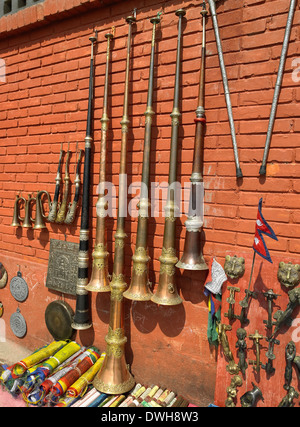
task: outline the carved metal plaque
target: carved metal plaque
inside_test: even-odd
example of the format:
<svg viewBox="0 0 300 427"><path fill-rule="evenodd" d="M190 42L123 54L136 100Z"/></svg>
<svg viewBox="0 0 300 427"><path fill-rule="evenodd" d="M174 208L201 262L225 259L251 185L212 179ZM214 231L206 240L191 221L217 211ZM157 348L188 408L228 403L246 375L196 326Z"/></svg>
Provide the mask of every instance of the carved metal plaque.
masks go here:
<svg viewBox="0 0 300 427"><path fill-rule="evenodd" d="M19 271L16 276L11 279L10 284L10 289L11 293L15 299L19 302L22 302L26 300L28 296L28 286L26 282L22 277L22 275L20 271Z"/></svg>
<svg viewBox="0 0 300 427"><path fill-rule="evenodd" d="M72 295L76 295L76 289L78 274L78 262L79 244L59 240L51 239L50 242L50 248L48 268L46 283L46 287L53 290Z"/></svg>
<svg viewBox="0 0 300 427"><path fill-rule="evenodd" d="M10 325L11 329L15 335L16 336L19 338L23 338L27 331L27 327L26 322L22 314L21 314L19 309L17 309L17 311L11 315L10 321Z"/></svg>

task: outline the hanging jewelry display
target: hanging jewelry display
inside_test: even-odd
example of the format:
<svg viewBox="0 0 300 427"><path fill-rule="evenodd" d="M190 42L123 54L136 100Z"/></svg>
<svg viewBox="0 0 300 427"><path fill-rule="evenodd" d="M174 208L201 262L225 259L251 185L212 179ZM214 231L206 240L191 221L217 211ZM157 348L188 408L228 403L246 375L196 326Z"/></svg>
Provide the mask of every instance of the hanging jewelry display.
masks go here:
<svg viewBox="0 0 300 427"><path fill-rule="evenodd" d="M25 335L27 331L27 327L26 322L23 316L20 312L19 308L17 308L16 312L11 315L10 322L10 326L12 331L16 337L21 338Z"/></svg>
<svg viewBox="0 0 300 427"><path fill-rule="evenodd" d="M20 271L18 271L17 276L13 277L10 282L10 289L11 293L15 299L19 302L23 302L27 299L29 290L28 291L28 286L26 282L22 277L22 275Z"/></svg>
<svg viewBox="0 0 300 427"><path fill-rule="evenodd" d="M4 288L6 286L8 278L8 276L7 272L2 263L0 263L0 289Z"/></svg>

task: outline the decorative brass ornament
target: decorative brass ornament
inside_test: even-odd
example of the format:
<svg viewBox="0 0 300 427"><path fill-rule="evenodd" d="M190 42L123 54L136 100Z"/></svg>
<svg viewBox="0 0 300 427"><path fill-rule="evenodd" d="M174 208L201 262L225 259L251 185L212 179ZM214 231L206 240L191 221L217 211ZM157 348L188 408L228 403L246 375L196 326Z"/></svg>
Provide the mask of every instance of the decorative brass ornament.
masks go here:
<svg viewBox="0 0 300 427"><path fill-rule="evenodd" d="M224 316L228 318L231 321L238 317L234 314L234 306L235 302L236 302L234 298L235 296L235 292L240 292L240 288L232 286L228 286L228 289L230 293L229 298L226 299L226 300L229 304L229 308L227 313L224 314Z"/></svg>
<svg viewBox="0 0 300 427"><path fill-rule="evenodd" d="M150 258L148 255L148 250L144 247L138 247L140 248L136 248L135 252L132 258L134 260L133 269L135 270L135 274L138 276L142 276L143 274L147 272L147 264Z"/></svg>
<svg viewBox="0 0 300 427"><path fill-rule="evenodd" d="M262 363L260 360L260 346L259 341L263 339L268 339L264 336L259 334L259 333L256 329L255 334L251 335L249 335L249 339L251 339L255 341L256 356L256 360L249 360L249 364L254 366L254 370L258 373L260 372L260 367Z"/></svg>
<svg viewBox="0 0 300 427"><path fill-rule="evenodd" d="M286 364L285 373L284 378L285 376L285 383L283 387L285 390L289 390L292 380L292 372L293 364L296 354L296 347L295 342L291 341L286 345L285 352Z"/></svg>
<svg viewBox="0 0 300 427"><path fill-rule="evenodd" d="M247 392L242 396L240 400L241 402L241 406L244 407L255 407L259 399L262 399L260 400L264 401L264 399L261 391L258 386L257 386L252 382L253 389Z"/></svg>
<svg viewBox="0 0 300 427"><path fill-rule="evenodd" d="M103 112L101 120L101 141L100 148L101 154L100 158L99 189L99 194L96 206L97 219L95 247L92 254L93 260L93 264L91 278L86 288L87 291L100 292L110 292L109 280L110 278L108 270L108 258L109 254L107 250L107 227L106 220L108 204L105 194L107 147L107 135L108 125L110 121L107 113L108 111L109 75L110 60L111 52L111 42L114 36L115 28L113 27L111 33L107 33L105 36L107 40L106 62L103 107Z"/></svg>
<svg viewBox="0 0 300 427"><path fill-rule="evenodd" d="M224 270L227 276L228 276L232 279L236 279L242 277L245 271L245 259L242 257L237 257L235 254L234 256L226 255L225 259Z"/></svg>
<svg viewBox="0 0 300 427"><path fill-rule="evenodd" d="M281 326L286 325L290 326L293 320L292 315L293 312L296 307L300 305L300 288L294 288L288 292L289 300L289 302L285 311L279 310L273 316L276 321L274 324L275 326L274 333L273 331L272 337L274 337L277 333L281 327Z"/></svg>
<svg viewBox="0 0 300 427"><path fill-rule="evenodd" d="M25 200L25 215L23 219L22 217L22 227L25 228L32 228L32 220L31 216L32 210L32 202L33 204L36 200L36 198L32 197L32 194L28 194L28 199Z"/></svg>
<svg viewBox="0 0 300 427"><path fill-rule="evenodd" d="M8 279L8 274L5 268L1 262L0 264L0 289L4 288L6 286Z"/></svg>
<svg viewBox="0 0 300 427"><path fill-rule="evenodd" d="M236 348L238 348L238 354L239 362L238 364L239 368L243 375L245 375L248 365L246 361L246 357L247 345L245 338L246 338L247 334L246 330L243 328L238 328L236 334L236 335L238 339L236 343Z"/></svg>
<svg viewBox="0 0 300 427"><path fill-rule="evenodd" d="M143 301L151 300L152 292L149 287L149 274L148 274L150 258L148 252L148 221L150 205L149 197L150 179L150 158L152 139L152 127L153 117L155 113L153 109L153 97L155 72L155 54L157 25L161 22L160 16L161 12L154 18L149 20L153 25L151 47L148 92L147 99L147 105L145 113L145 124L144 139L143 156L140 199L138 205L138 221L137 230L135 251L132 258L133 264L132 275L129 287L124 293L124 297L132 300Z"/></svg>
<svg viewBox="0 0 300 427"><path fill-rule="evenodd" d="M40 190L42 191L38 191L35 199L36 201L36 215L34 221L34 226L33 228L37 230L41 230L47 228L44 221L47 217L44 212L43 207L42 200L41 200L44 193L47 197L48 203L49 208L51 205L51 200L50 196L48 192L44 190Z"/></svg>
<svg viewBox="0 0 300 427"><path fill-rule="evenodd" d="M60 190L61 178L61 168L63 156L64 156L63 143L61 143L60 155L59 160L58 166L56 179L55 180L56 184L55 189L55 194L53 200L50 205L48 217L48 221L52 223L55 222L56 217L57 213L58 202Z"/></svg>
<svg viewBox="0 0 300 427"><path fill-rule="evenodd" d="M249 324L250 320L247 317L250 304L252 298L257 299L258 297L257 293L253 291L252 291L248 288L249 289L245 289L245 296L243 300L239 302L239 304L241 307L241 312L239 316L235 316L240 320L241 324L242 325L246 324L245 325Z"/></svg>
<svg viewBox="0 0 300 427"><path fill-rule="evenodd" d="M124 96L123 111L123 115L121 123L122 129L121 154L119 176L119 200L117 220L117 226L115 236L115 246L112 279L110 283L111 290L110 297L110 316L108 333L105 338L107 346L106 356L101 369L97 374L93 381L94 386L99 392L110 394L122 394L132 389L135 385L135 381L126 363L125 350L126 338L124 328L124 302L123 294L127 286L124 275L125 263L125 254L124 250L126 234L125 231L125 216L121 214L121 210L124 206L127 187L126 178L125 180L127 161L126 163L128 135L128 126L130 122L128 116L129 94L130 58L131 50L132 28L136 20L136 10L133 16L126 17L126 21L129 25L127 44L126 66ZM122 330L120 337L119 330Z"/></svg>
<svg viewBox="0 0 300 427"><path fill-rule="evenodd" d="M109 327L108 333L106 337L107 347L107 351L106 349L107 356L112 356L119 359L123 356L124 348L125 345L127 341L127 339L122 328L119 328L115 330L113 330Z"/></svg>
<svg viewBox="0 0 300 427"><path fill-rule="evenodd" d="M293 264L290 262L288 263L280 262L278 268L277 277L280 283L287 288L289 288L297 286L300 282L300 265L298 264Z"/></svg>
<svg viewBox="0 0 300 427"><path fill-rule="evenodd" d="M198 105L196 111L195 123L194 156L192 172L190 179L191 183L190 192L189 210L187 218L185 222L186 231L183 254L180 260L176 264L177 267L185 270L202 271L209 270L203 256L203 241L202 237L203 231L203 211L202 202L204 194L203 165L203 155L206 126L205 99L205 84L206 38L206 18L208 13L205 2L203 2L203 7L201 11L202 19L202 43L201 64L199 88Z"/></svg>
<svg viewBox="0 0 300 427"><path fill-rule="evenodd" d="M70 155L69 144L68 142L68 147L65 165L64 187L63 196L61 204L59 209L57 213L55 222L59 224L65 223L64 222L68 206L69 193L70 187L70 178L69 171Z"/></svg>
<svg viewBox="0 0 300 427"><path fill-rule="evenodd" d="M84 162L84 169L82 189L81 220L79 238L78 266L77 273L76 296L76 304L75 313L72 324L72 328L78 330L85 330L91 328L92 324L90 309L90 301L89 294L86 288L89 278L89 246L90 224L90 208L89 203L90 199L91 179L91 166L93 158L93 154L94 130L93 126L94 112L94 56L95 44L97 41L98 32L96 29L94 36L89 37L91 44L90 69L89 85L88 108L86 127Z"/></svg>

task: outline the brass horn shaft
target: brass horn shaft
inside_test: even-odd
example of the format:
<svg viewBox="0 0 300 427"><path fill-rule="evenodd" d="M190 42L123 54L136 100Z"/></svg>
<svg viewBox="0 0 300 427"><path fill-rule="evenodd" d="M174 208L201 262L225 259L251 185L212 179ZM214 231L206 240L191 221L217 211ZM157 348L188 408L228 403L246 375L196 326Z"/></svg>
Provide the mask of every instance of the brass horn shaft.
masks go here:
<svg viewBox="0 0 300 427"><path fill-rule="evenodd" d="M128 114L129 81L132 26L136 20L135 16L130 16L126 20L129 25L127 48L127 54L125 80L124 101L124 108L123 117L121 122L122 130L121 153L119 183L119 198L117 224L117 229L115 235L115 249L112 280L110 284L111 288L110 303L110 316L109 329L105 339L107 344L106 355L102 368L96 376L93 382L94 387L101 392L109 394L122 394L132 389L135 383L135 381L128 369L125 358L125 345L127 341L124 330L124 306L123 293L127 286L125 280L124 274L125 256L125 238L127 237L125 231L125 217L121 213L121 209L124 205L124 198L127 193L126 182L124 179L126 172L126 161L129 119Z"/></svg>
<svg viewBox="0 0 300 427"><path fill-rule="evenodd" d="M139 203L138 224L135 253L132 258L133 262L132 275L130 286L124 293L124 297L131 300L142 301L150 300L152 296L149 285L148 272L148 263L150 259L148 252L147 242L148 234L148 224L149 208L150 204L149 199L150 161L152 121L154 113L152 105L153 103L154 76L155 42L156 28L160 21L159 13L156 17L150 20L153 25L152 36L149 81L147 105L145 116L145 131L144 146L143 161L141 194Z"/></svg>
<svg viewBox="0 0 300 427"><path fill-rule="evenodd" d="M107 42L106 68L103 107L103 114L101 120L101 148L99 189L99 195L96 207L97 219L95 246L92 255L93 259L91 279L89 283L86 287L86 290L96 292L110 292L110 288L108 268L108 257L106 235L106 198L104 192L104 187L106 179L106 164L107 142L107 135L109 120L107 111L108 99L109 73L110 51L111 41L113 38L113 32L106 34Z"/></svg>
<svg viewBox="0 0 300 427"><path fill-rule="evenodd" d="M176 271L175 266L178 261L175 248L176 228L176 209L179 209L176 205L176 189L174 185L176 183L177 167L178 141L178 137L180 121L179 101L180 87L181 46L182 38L182 19L186 14L185 10L180 9L175 12L179 19L178 24L178 40L177 49L176 70L174 96L173 110L171 114L172 122L171 148L170 152L169 173L169 185L167 202L165 208L165 223L163 244L162 253L160 257L160 267L159 282L156 293L152 296L151 300L156 303L162 305L177 305L183 302L178 293L177 288L175 274Z"/></svg>
<svg viewBox="0 0 300 427"><path fill-rule="evenodd" d="M69 144L67 154L65 166L64 186L63 197L61 205L57 214L55 222L59 224L65 223L64 222L68 205L69 192L70 184L69 165L70 159L70 155Z"/></svg>
<svg viewBox="0 0 300 427"><path fill-rule="evenodd" d="M74 198L72 204L70 201L68 212L64 221L64 223L69 225L72 224L75 218L76 210L78 205L80 194L81 181L80 176L80 169L82 154L83 150L80 150L79 153L78 162L77 160L76 174L74 182L75 186L75 193Z"/></svg>
<svg viewBox="0 0 300 427"><path fill-rule="evenodd" d="M14 204L14 208L13 219L11 225L11 226L16 227L22 226L21 225L21 221L25 220L24 219L20 217L20 208L19 203L22 199L26 205L26 201L24 197L20 197L19 195L16 195L16 199Z"/></svg>
<svg viewBox="0 0 300 427"><path fill-rule="evenodd" d="M196 128L193 165L191 179L190 209L188 217L185 223L186 229L186 233L184 251L181 260L175 265L179 268L187 270L207 270L208 268L202 254L202 247L201 238L203 223L203 213L201 213L201 204L203 201L203 150L206 119L204 105L205 79L206 36L206 19L207 11L204 1L201 13L203 18L203 39L199 91L198 106L196 112Z"/></svg>
<svg viewBox="0 0 300 427"><path fill-rule="evenodd" d="M94 85L94 54L95 44L97 41L96 32L95 36L90 37L91 47L90 69L89 84L89 94L87 120L85 143L84 168L81 214L81 222L79 242L78 267L78 276L76 288L76 304L75 313L71 327L76 330L84 330L89 329L92 325L90 309L89 293L85 288L88 283L89 255L89 229L90 225L89 208L90 190L91 170L93 135L93 119Z"/></svg>
<svg viewBox="0 0 300 427"><path fill-rule="evenodd" d="M28 198L25 202L25 214L24 219L22 225L23 228L32 228L32 224L33 220L31 217L31 202L35 201L36 199L30 194L29 193Z"/></svg>

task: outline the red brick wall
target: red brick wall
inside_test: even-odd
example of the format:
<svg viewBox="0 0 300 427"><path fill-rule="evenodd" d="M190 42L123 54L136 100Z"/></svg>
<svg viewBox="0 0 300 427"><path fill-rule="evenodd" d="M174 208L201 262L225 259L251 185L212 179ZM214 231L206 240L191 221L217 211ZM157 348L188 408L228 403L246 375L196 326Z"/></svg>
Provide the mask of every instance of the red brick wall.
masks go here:
<svg viewBox="0 0 300 427"><path fill-rule="evenodd" d="M95 237L97 189L99 169L101 124L106 44L105 34L112 26L116 27L112 60L107 179L118 185L118 180L127 32L126 19L137 3L130 1L96 7L96 1L55 2L48 0L31 8L0 20L0 58L6 61L6 83L0 83L0 260L6 266L10 278L16 275L19 266L30 287L28 300L19 306L28 323L27 336L20 342L33 348L52 339L43 321L46 305L59 297L44 286L51 238L79 242L79 217L72 226L47 224L47 231L16 229L10 226L16 194L21 191L24 195L44 189L53 196L57 164L61 141L75 153L77 140L80 148L84 148L87 107L90 45L89 38L97 28L99 42L96 56L95 97L95 143L93 163L92 220L92 241ZM300 216L299 189L299 154L296 149L300 132L298 103L300 99L299 79L291 79L295 68L291 62L299 56L299 7L295 16L270 152L266 179L258 178L289 4L282 0L225 0L217 8L225 61L227 68L240 157L244 178L237 183L227 112L212 22L208 17L207 31L206 109L207 123L204 158L205 204L205 237L204 256L208 263L213 255L222 264L227 253L242 255L247 259L245 279L250 275L254 226L259 198L264 198L264 214L278 236L278 242L268 240L268 247L277 260L298 260L299 254ZM178 181L189 182L192 166L202 34L200 14L201 2L145 0L139 3L132 47L132 65L130 95L130 127L128 155L129 183L140 180L144 131L144 115L147 97L151 30L150 18L163 8L164 12L157 44L155 80L153 147L151 155L151 180L158 182L167 181L171 129L169 116L172 110L177 39L177 19L174 13L179 7L186 8L187 12L183 35L183 53L181 99L182 125L180 134ZM146 383L160 383L175 390L198 405L213 401L217 366L215 349L209 347L206 336L208 308L203 292L204 275L197 273L177 271L178 288L184 301L182 305L170 308L156 306L152 303L125 302L127 346L127 358L137 379ZM92 295L93 329L78 333L76 338L84 344L94 343L104 350L109 318L109 295ZM161 217L149 219L150 280L157 284L164 225ZM136 219L128 219L125 224L129 243L126 248L126 277L130 282L131 258L134 249L137 225ZM17 340L9 330L9 318L19 305L11 297L8 285L0 294L5 310L3 318L7 323L7 337ZM111 272L116 219L109 219L108 239ZM182 254L185 232L183 216L177 224L178 254ZM27 23L19 17L37 13ZM75 299L67 296L66 300L75 308ZM274 263L273 278L275 282L278 263ZM75 158L74 153L71 160L71 180ZM21 31L24 23L30 31ZM71 9L79 3L80 9Z"/></svg>

